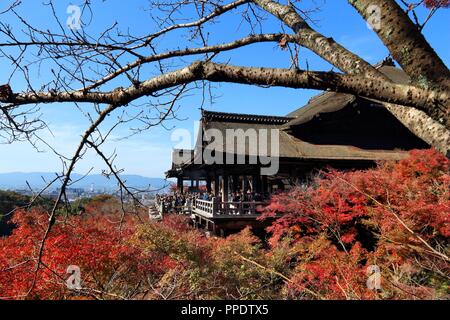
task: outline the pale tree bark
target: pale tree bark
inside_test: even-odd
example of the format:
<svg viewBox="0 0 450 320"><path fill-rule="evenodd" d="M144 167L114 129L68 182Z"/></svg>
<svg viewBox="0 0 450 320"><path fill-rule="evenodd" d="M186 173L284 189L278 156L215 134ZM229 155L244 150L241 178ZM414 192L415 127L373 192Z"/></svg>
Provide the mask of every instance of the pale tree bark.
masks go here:
<svg viewBox="0 0 450 320"><path fill-rule="evenodd" d="M384 103L385 107L412 132L430 145L434 147L449 158L450 158L450 131L422 111L416 109L412 109L406 106Z"/></svg>
<svg viewBox="0 0 450 320"><path fill-rule="evenodd" d="M449 90L450 86L450 72L443 62L426 40L417 27L395 1L391 0L349 0L349 2L361 15L366 21L374 20L378 26L373 25L373 29L386 46L394 59L398 62L404 71L410 76L413 83L419 86L428 87L440 87ZM435 147L450 158L450 130L442 125L444 118L436 117L432 118L418 110L390 104L384 105L411 131L426 142ZM447 117L450 111L446 109ZM373 15L380 13L379 17Z"/></svg>
<svg viewBox="0 0 450 320"><path fill-rule="evenodd" d="M342 46L335 42L332 38L328 38L312 29L293 7L270 0L253 0L259 6L281 20L299 36L297 43L311 50L342 71L351 74L358 74L388 82L392 81L368 63ZM443 111L439 115L435 114L433 118L420 110L380 101L390 112L412 132L426 142L446 155L450 155L450 131L446 123L449 116L448 106L435 109ZM391 17L389 23L401 28L397 32L402 35L411 38L418 34L416 41L410 41L414 46L421 42L422 53L419 48L409 48L408 50L423 57L428 53L430 58L427 63L420 66L411 66L411 61L399 62L409 75L414 78L424 69L433 76L436 82L449 81L448 70L411 21L407 24L408 17L401 11L395 10L397 20ZM357 3L366 20L370 18L370 12L366 9L372 4L378 4L371 0L364 1L348 0L353 4ZM400 42L397 38L397 42L390 41L386 44L389 50L397 50ZM432 60L434 69L426 69ZM382 16L381 26L385 26L385 16ZM414 35L410 35L404 30L413 30ZM377 1L388 5L391 1ZM393 30L384 28L380 30ZM379 34L387 34L380 31ZM436 73L440 74L437 78Z"/></svg>
<svg viewBox="0 0 450 320"><path fill-rule="evenodd" d="M278 86L292 88L306 88L332 91L346 93L373 98L386 102L401 104L414 107L425 111L434 110L436 103L449 108L449 94L445 91L435 91L407 85L403 85L372 78L368 78L355 75L349 75L327 72L314 72L288 69L243 67L224 65L207 62L201 63L202 69L202 73L201 78L211 81ZM450 127L450 123L446 124Z"/></svg>
<svg viewBox="0 0 450 320"><path fill-rule="evenodd" d="M300 88L321 89L364 96L380 101L407 127L418 136L445 154L448 153L450 139L449 122L448 87L439 84L448 82L448 71L417 29L393 1L349 1L360 9L361 13L368 20L365 9L369 3L383 5L381 10L394 9L392 13L381 17L381 25L388 25L398 32L396 40L382 38L408 74L414 79L422 71L430 70L428 65L422 62L426 54L432 65L429 77L435 82L433 86L423 86L420 81L408 86L394 84L384 75L368 63L333 40L314 30L297 11L295 7L270 0L238 0L221 6L211 1L215 9L203 15L196 21L173 24L143 38L133 38L129 41L121 43L113 43L87 42L88 37L72 39L57 42L59 36L49 35L47 31L38 31L30 26L26 26L43 35L44 40L37 40L35 34L29 42L19 41L13 34L9 43L0 43L0 47L13 46L24 49L34 45L43 48L50 45L58 58L49 53L55 61L63 56L74 56L85 53L81 49L86 47L86 52L93 52L91 56L87 55L83 58L89 62L98 61L97 55L111 61L106 63L111 71L88 84L82 79L72 76L75 80L84 82L80 90L67 90L71 84L61 86L61 90L37 91L31 88L28 92L16 94L8 91L0 92L1 111L11 120L9 111L26 104L61 102L91 102L101 104L125 105L143 96L153 95L162 90L171 90L176 86L201 80L234 82L239 83L273 85ZM215 54L260 42L280 42L285 41L294 42L311 50L346 74L305 71L298 70L295 74L283 69L247 68L220 65L211 62L194 64L175 71L164 72L160 61L193 55L206 54ZM228 43L210 46L206 44L202 29L206 23L230 11L251 3L275 16L294 31L295 35L277 34L252 34L247 37ZM193 29L205 45L203 47L169 50L159 53L153 47L154 40L172 31L172 30ZM160 63L161 75L142 81L135 78L143 64ZM129 88L119 87L112 91L102 91L101 87L120 76L126 76L132 84ZM139 59L122 66L112 54L123 46L123 51ZM412 62L397 53L406 47L413 53L416 61ZM154 54L143 57L137 50L150 47ZM185 4L175 1L172 7L177 9ZM166 9L170 2L163 3ZM4 34L9 34L10 30L4 30ZM59 66L65 72L65 66ZM13 122L13 130L17 125Z"/></svg>
<svg viewBox="0 0 450 320"><path fill-rule="evenodd" d="M297 36L296 41L299 45L306 47L342 71L351 74L359 74L368 77L384 77L368 63L336 42L331 38L327 37L312 29L308 24L297 12L293 7L270 0L252 0L256 4L279 19L294 31Z"/></svg>
<svg viewBox="0 0 450 320"><path fill-rule="evenodd" d="M77 91L58 93L39 92L16 94L0 97L0 101L17 105L28 103L79 102L106 103L116 105L125 105L141 97L150 95L158 91L178 85L201 80L206 80L214 82L228 82L255 85L277 86L291 88L302 88L326 90L357 95L380 100L386 102L401 104L416 108L428 112L435 109L436 103L449 107L449 92L426 89L413 86L393 83L382 80L355 75L348 75L330 72L319 72L295 70L291 69L244 67L198 61L185 68L159 76L130 87L117 89L109 92L87 92Z"/></svg>
<svg viewBox="0 0 450 320"><path fill-rule="evenodd" d="M394 0L348 0L351 5L362 15L365 20L375 19L380 28L374 26L374 30L386 46L394 59L400 64L402 68L411 78L416 83L422 86L445 86L448 90L450 87L450 73L447 67L426 40L415 24L411 20L408 16ZM379 18L373 15L380 13Z"/></svg>

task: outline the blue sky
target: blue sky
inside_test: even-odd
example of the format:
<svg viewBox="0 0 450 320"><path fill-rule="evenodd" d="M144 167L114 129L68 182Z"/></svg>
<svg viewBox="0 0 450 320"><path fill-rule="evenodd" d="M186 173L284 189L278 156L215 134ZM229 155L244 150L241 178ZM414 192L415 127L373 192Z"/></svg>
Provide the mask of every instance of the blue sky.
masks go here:
<svg viewBox="0 0 450 320"><path fill-rule="evenodd" d="M302 9L319 6L321 11L311 14L316 22L314 27L320 32L334 39L371 63L375 63L386 57L388 52L376 35L368 28L363 20L345 0L310 0L301 2ZM127 174L137 174L154 177L161 177L170 166L171 152L176 143L171 137L173 131L158 127L140 135L124 140L118 139L130 133L126 128L121 128L115 132L113 138L104 148L106 153L117 152L116 166L123 168ZM215 84L214 93L219 96L212 105L208 102L204 105L204 109L231 112L280 115L284 115L305 104L317 91L274 88L270 89L230 84ZM105 1L94 1L94 15L88 29L90 33L97 34L105 27L117 21L122 29L128 27L131 31L141 35L156 31L155 26L150 17L151 12L145 10L147 1L136 0L130 1L109 0ZM69 156L74 152L79 138L85 129L88 123L72 104L53 104L42 106L43 117L49 124L52 134L46 131L41 133L58 151ZM28 143L15 143L10 145L0 144L0 172L8 172L57 171L61 169L61 161L42 145L43 152L36 152ZM288 53L279 49L274 43L253 45L219 56L219 61L227 61L239 65L279 67L289 67L290 62ZM425 28L424 35L446 64L450 64L450 10L440 10ZM237 14L229 13L210 29L211 43L222 43L244 36L248 33L248 26L240 25L241 19ZM180 101L178 117L184 120L170 121L165 127L189 130L194 136L194 122L199 119L201 98L200 93ZM30 22L44 28L54 29L55 24L47 8L40 5L41 0L24 0L24 6L20 10L21 15ZM330 70L331 66L304 48L300 48L300 67L305 68L307 61L310 68L316 70ZM96 173L104 169L104 165L92 154L88 154L76 167L76 172L83 173L93 168ZM161 48L183 47L189 45L179 32L165 38L160 43ZM77 1L58 0L56 10L62 21L67 19L66 7L70 4L78 4ZM263 26L263 33L280 32L280 22L268 17ZM49 67L44 64L38 76L33 77L33 83L37 86L50 77ZM24 89L24 80L17 77L10 82L15 92ZM1 19L17 29L19 25L9 16ZM0 73L0 84L5 83L8 78L8 72ZM128 86L123 80L117 80L114 84ZM423 18L427 13L427 9L421 9L420 14ZM0 12L8 1L2 1L0 7ZM9 65L1 65L1 69L8 71ZM146 71L150 74L153 67L149 67ZM111 115L111 123L117 115ZM0 60L0 64L4 64L4 60ZM89 105L82 108L90 109Z"/></svg>

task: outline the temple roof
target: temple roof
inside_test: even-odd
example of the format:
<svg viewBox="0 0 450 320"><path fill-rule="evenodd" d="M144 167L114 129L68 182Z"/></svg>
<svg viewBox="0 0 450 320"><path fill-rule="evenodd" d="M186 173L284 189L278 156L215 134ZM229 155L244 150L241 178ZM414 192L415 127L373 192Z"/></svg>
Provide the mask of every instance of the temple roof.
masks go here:
<svg viewBox="0 0 450 320"><path fill-rule="evenodd" d="M297 138L290 130L309 122L322 114L332 113L342 110L346 107L360 105L366 108L384 108L381 103L375 100L352 95L332 92L324 92L314 97L304 106L284 116L274 116L219 112L202 110L201 124L196 149L201 148L203 132L207 129L215 129L221 131L224 138L228 129L241 129L245 131L249 129L261 130L266 129L268 133L267 137L269 149L271 141L270 129L279 129L279 157L287 159L332 160L350 160L361 161L396 160L401 159L407 156L407 152L399 149L388 150L380 149L364 149L351 145L337 144L310 143ZM381 63L375 67L394 82L407 85L409 79L405 72L395 67L391 64ZM254 145L249 144L249 139L245 139L245 148L238 149L236 140L232 146L227 145L225 139L222 145L218 145L216 152L240 154L244 150L244 155L254 155ZM190 156L181 164L173 165L171 171L175 171L194 163L199 163L196 158L200 156L191 150L186 150ZM173 155L175 160L181 150L175 150ZM389 112L387 116L392 116ZM399 126L403 126L399 121Z"/></svg>
<svg viewBox="0 0 450 320"><path fill-rule="evenodd" d="M295 137L282 129L283 125L279 125L256 123L244 123L216 121L209 121L202 124L204 129L216 129L222 132L224 138L227 129L241 129L245 131L248 129L254 129L258 131L262 129L267 129L267 143L270 151L271 137L269 129L279 129L279 158L307 159L360 160L396 160L406 157L406 153L398 150L366 150L352 146L342 145L321 145L309 143L301 140ZM237 139L234 144L229 147L224 140L223 148L217 147L217 152L241 154L237 145ZM245 141L245 155L257 155L252 152L252 146L247 138Z"/></svg>
<svg viewBox="0 0 450 320"><path fill-rule="evenodd" d="M232 113L219 112L204 110L202 110L202 119L207 122L214 121L229 122L242 123L240 122L247 123L272 124L284 124L290 121L294 120L294 117L273 116L248 114Z"/></svg>
<svg viewBox="0 0 450 320"><path fill-rule="evenodd" d="M328 113L337 111L347 106L355 101L357 97L353 95L333 92L324 92L311 98L308 103L304 106L288 114L287 117L293 117L294 119L287 123L286 122L285 128L298 125L309 121L313 118L323 113ZM402 70L389 65L382 65L376 69L384 74L394 82L401 84L406 84L409 82L409 78L406 73Z"/></svg>

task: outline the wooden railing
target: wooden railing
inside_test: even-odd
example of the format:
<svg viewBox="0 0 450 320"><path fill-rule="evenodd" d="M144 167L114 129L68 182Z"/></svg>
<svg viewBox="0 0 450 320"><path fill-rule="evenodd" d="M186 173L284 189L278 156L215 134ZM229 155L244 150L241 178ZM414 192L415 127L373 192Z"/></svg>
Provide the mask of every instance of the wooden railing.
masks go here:
<svg viewBox="0 0 450 320"><path fill-rule="evenodd" d="M164 210L164 206L162 202L155 202L155 207L156 207L158 211L161 215L165 213Z"/></svg>
<svg viewBox="0 0 450 320"><path fill-rule="evenodd" d="M193 210L197 211L202 214L206 216L210 216L210 217L214 216L216 209L215 211L216 203L214 198L212 201L198 199L194 199L193 206Z"/></svg>
<svg viewBox="0 0 450 320"><path fill-rule="evenodd" d="M161 220L163 216L162 208L155 203L154 204L149 206L148 211L148 215L150 220Z"/></svg>
<svg viewBox="0 0 450 320"><path fill-rule="evenodd" d="M172 206L172 210L180 214L190 214L192 210L192 203L188 204L186 204L182 206L178 206L174 208ZM155 205L156 209L161 215L169 213L163 202L156 202Z"/></svg>
<svg viewBox="0 0 450 320"><path fill-rule="evenodd" d="M225 202L217 201L214 197L211 201L207 200L203 200L197 199L194 201L193 210L195 212L208 217L218 217L249 216L260 215L262 210L268 204L264 202Z"/></svg>

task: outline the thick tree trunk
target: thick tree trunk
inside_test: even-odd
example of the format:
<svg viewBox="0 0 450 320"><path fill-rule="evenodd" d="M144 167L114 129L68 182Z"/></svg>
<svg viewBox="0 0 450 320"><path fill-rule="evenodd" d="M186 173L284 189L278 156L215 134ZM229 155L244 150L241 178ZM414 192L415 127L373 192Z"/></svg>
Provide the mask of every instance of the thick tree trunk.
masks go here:
<svg viewBox="0 0 450 320"><path fill-rule="evenodd" d="M412 79L416 83L424 87L438 85L450 89L450 72L443 62L426 40L415 24L410 20L408 16L394 0L348 0L351 5L363 16L366 21L370 20L376 12L372 9L378 7L380 10L379 24L380 28L374 28L375 31L386 46L394 59L400 64L403 69Z"/></svg>
<svg viewBox="0 0 450 320"><path fill-rule="evenodd" d="M388 81L371 78L327 72L294 71L290 69L264 68L241 67L218 64L208 62L202 64L203 74L201 78L211 81L276 86L280 86L294 88L304 88L326 90L353 94L359 96L376 99L385 102L404 105L414 107L422 110L434 117L439 117L445 120L442 124L450 129L450 123L448 114L449 108L449 96L447 91L431 91L421 88L393 83ZM437 104L442 107L436 108Z"/></svg>
<svg viewBox="0 0 450 320"><path fill-rule="evenodd" d="M312 29L300 15L290 6L280 4L271 0L252 0L256 4L279 19L293 30L297 36L294 40L300 45L309 49L342 71L351 74L360 74L367 77L384 77L368 63L355 54L349 51L332 39L325 36Z"/></svg>
<svg viewBox="0 0 450 320"><path fill-rule="evenodd" d="M413 133L430 145L435 147L439 151L448 157L450 157L450 131L440 124L429 117L422 111L399 105L384 103L384 106Z"/></svg>
<svg viewBox="0 0 450 320"><path fill-rule="evenodd" d="M399 63L415 84L425 87L441 87L450 89L450 73L448 69L414 24L394 0L348 0L363 17L367 21L371 18L378 18L379 28L373 28L379 37L387 47L394 59ZM450 158L450 131L439 122L432 119L422 111L391 104L384 104L386 108L404 124L409 130ZM373 17L374 12L368 7L374 5L380 8L381 17Z"/></svg>
<svg viewBox="0 0 450 320"><path fill-rule="evenodd" d="M358 56L354 54L335 42L334 40L326 37L313 30L295 10L294 8L269 0L252 0L258 5L265 10L277 17L293 30L299 37L297 43L311 50L344 72L351 74L358 74L367 77L391 82L391 80L372 66ZM439 121L442 117L436 117L432 118L422 111L404 106L384 103L385 107L401 122L412 132L429 144L447 155L450 143L450 131L443 125ZM424 39L423 38L424 46L432 50ZM374 3L370 0L366 2ZM448 114L448 110L443 114Z"/></svg>

